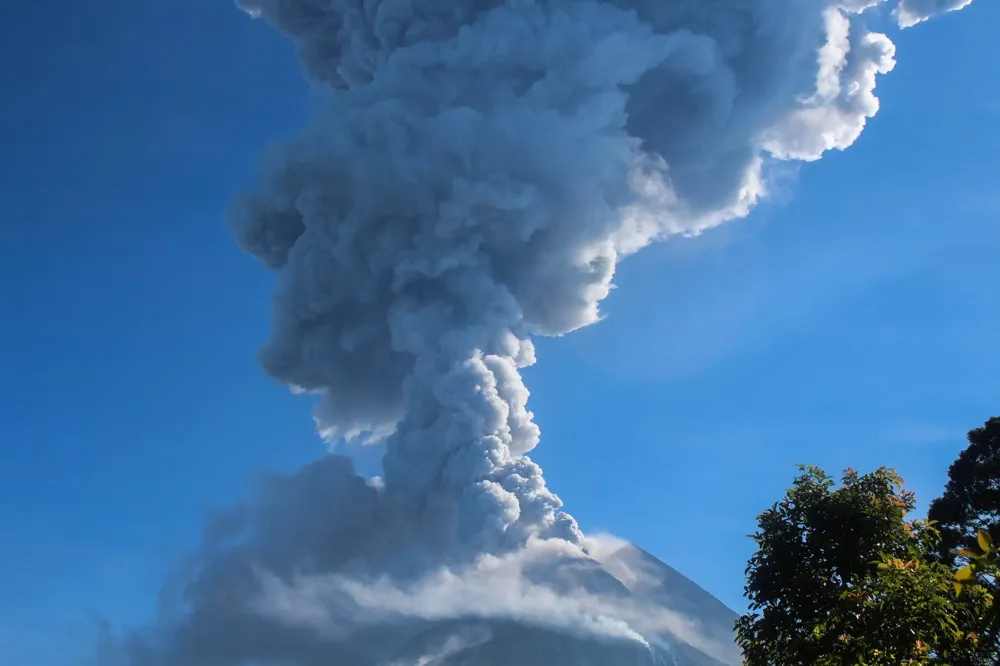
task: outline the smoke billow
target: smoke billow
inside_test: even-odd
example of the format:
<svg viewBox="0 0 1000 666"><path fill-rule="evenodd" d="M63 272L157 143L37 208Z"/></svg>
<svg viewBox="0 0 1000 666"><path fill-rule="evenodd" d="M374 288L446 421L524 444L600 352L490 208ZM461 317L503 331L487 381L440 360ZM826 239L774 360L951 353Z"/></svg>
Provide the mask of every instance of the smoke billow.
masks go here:
<svg viewBox="0 0 1000 666"><path fill-rule="evenodd" d="M866 13L888 8L887 0L238 0L241 7L294 39L308 78L327 92L324 108L298 138L275 146L267 154L259 190L242 197L234 207L230 224L240 245L278 275L270 336L258 358L268 374L285 385L320 396L314 417L324 438L385 442L384 480L364 479L342 457L328 456L292 476L267 478L250 501L213 521L176 607L155 626L129 637L126 664L320 663L360 661L359 642L393 617L414 613L415 605L374 614L349 593L315 606L287 594L282 613L260 613L260 595L295 576L314 576L342 593L353 580L431 581L472 572L480 585L484 557L508 557L530 545L558 540L560 552L584 559L587 543L527 455L540 441L519 370L535 362L531 336L563 334L596 321L619 260L660 237L694 234L744 214L767 192L767 165L776 160L818 160L827 150L848 148L877 111L876 76L894 67L894 46L886 36L866 29ZM969 4L967 0L902 0L894 10L902 26ZM341 626L337 639L302 628Z"/></svg>
<svg viewBox="0 0 1000 666"><path fill-rule="evenodd" d="M574 585L560 587L553 584L551 562L579 557L579 551L564 540L531 541L525 548L503 556L483 555L474 566L455 571L442 569L407 585L385 577L369 578L340 574L294 577L289 583L269 574L262 574L264 592L257 602L257 612L291 626L303 626L344 639L343 628L358 625L383 623L398 615L427 620L447 620L462 616L486 619L511 619L586 637L627 640L647 645L646 636L681 636L708 654L732 652L730 644L718 644L694 623L677 612L646 603L629 596L584 589ZM588 544L598 549L605 545L606 538L588 539ZM352 617L347 621L341 616L344 608L350 606ZM539 568L547 574L538 577Z"/></svg>

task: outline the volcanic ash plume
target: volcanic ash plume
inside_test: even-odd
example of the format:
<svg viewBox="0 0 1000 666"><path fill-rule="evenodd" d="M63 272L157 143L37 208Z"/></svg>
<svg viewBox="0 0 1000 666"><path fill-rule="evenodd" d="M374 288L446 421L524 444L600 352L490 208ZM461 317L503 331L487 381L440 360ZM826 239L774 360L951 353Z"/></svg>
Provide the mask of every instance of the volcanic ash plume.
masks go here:
<svg viewBox="0 0 1000 666"><path fill-rule="evenodd" d="M265 371L280 382L321 397L314 417L328 439L385 440L384 482L365 480L334 456L262 488L256 500L212 528L197 578L186 591L187 614L167 640L177 662L238 663L237 658L292 658L291 639L261 645L266 619L243 617L246 598L260 581L255 566L282 575L298 571L403 577L467 564L484 553L502 557L531 541L559 539L582 548L583 536L528 456L539 440L519 370L534 362L532 335L560 335L596 321L619 260L659 237L696 233L746 213L766 191L768 164L776 160L812 160L851 145L877 110L875 76L893 69L894 47L888 38L865 28L865 12L887 8L881 0L241 0L240 6L294 39L309 79L327 92L325 107L301 135L268 153L260 190L239 200L230 222L240 244L278 275L270 338L259 354ZM903 25L968 2L904 0L895 10Z"/></svg>
<svg viewBox="0 0 1000 666"><path fill-rule="evenodd" d="M309 76L333 90L326 110L301 137L270 154L261 192L243 200L232 221L241 244L279 274L270 339L259 356L267 372L280 381L322 395L316 419L328 438L387 435L384 465L387 500L416 514L406 518L438 526L432 541L489 550L518 545L531 535L579 540L579 531L544 484L538 467L523 456L539 442L518 370L535 361L530 334L559 335L595 321L619 259L659 235L696 232L745 212L762 193L764 155L815 160L824 150L849 146L878 106L872 92L875 74L891 69L893 49L886 37L865 31L858 17L821 2L525 2L341 2L244 0L244 7L295 38Z"/></svg>

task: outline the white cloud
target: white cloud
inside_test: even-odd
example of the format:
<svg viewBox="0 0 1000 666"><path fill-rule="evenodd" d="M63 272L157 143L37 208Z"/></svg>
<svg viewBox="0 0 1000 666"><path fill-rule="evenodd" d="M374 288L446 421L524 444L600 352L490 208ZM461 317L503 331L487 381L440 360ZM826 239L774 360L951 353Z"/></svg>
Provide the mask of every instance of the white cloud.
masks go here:
<svg viewBox="0 0 1000 666"><path fill-rule="evenodd" d="M908 28L925 21L939 14L963 9L971 5L972 0L901 0L894 13L901 27Z"/></svg>

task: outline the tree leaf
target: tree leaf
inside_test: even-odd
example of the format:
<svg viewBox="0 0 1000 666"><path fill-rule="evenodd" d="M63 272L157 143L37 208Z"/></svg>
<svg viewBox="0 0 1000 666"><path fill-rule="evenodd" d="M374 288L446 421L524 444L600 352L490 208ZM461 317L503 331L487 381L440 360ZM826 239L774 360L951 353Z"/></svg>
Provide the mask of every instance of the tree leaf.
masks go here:
<svg viewBox="0 0 1000 666"><path fill-rule="evenodd" d="M965 582L974 579L975 573L975 569L974 565L970 564L958 570L954 575L954 580Z"/></svg>
<svg viewBox="0 0 1000 666"><path fill-rule="evenodd" d="M989 552L993 546L992 539L989 534L989 533L984 530L980 529L977 534L977 540L980 547L984 552Z"/></svg>

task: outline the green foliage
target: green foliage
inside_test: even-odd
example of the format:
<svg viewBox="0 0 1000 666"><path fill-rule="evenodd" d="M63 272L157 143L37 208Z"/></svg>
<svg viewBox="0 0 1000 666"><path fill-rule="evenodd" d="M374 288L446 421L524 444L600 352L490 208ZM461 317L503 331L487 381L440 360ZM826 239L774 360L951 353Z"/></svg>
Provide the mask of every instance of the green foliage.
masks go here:
<svg viewBox="0 0 1000 666"><path fill-rule="evenodd" d="M926 554L937 547L938 532L927 523L907 522L906 516L914 507L914 495L903 488L901 477L886 467L862 476L847 469L839 486L818 467L801 467L802 472L784 498L758 517L758 530L753 536L759 548L748 563L746 593L751 603L749 612L737 622L738 638L747 666L950 664L968 664L977 650L978 638L973 629L991 602L990 595L981 587L967 589L960 600L953 585L954 572L942 562L927 562Z"/></svg>
<svg viewBox="0 0 1000 666"><path fill-rule="evenodd" d="M941 539L930 559L936 559L952 567L959 567L956 589L960 590L971 583L982 586L996 598L1000 593L1000 587L997 583L995 543L1000 542L1000 418L993 417L981 427L968 432L968 447L961 452L948 471L948 480L944 493L931 504L928 515L941 531ZM979 631L981 638L980 663L1000 664L1000 610L996 607L981 620Z"/></svg>
<svg viewBox="0 0 1000 666"><path fill-rule="evenodd" d="M995 583L1000 555L989 533L985 530L980 530L977 534L977 541L978 549L962 549L955 551L955 555L963 558L969 562L954 574L954 584L956 592L960 595L966 586L973 585L986 585L993 587Z"/></svg>
<svg viewBox="0 0 1000 666"><path fill-rule="evenodd" d="M984 529L994 541L1000 541L1000 418L995 417L988 420L983 427L972 430L968 433L968 445L949 468L947 485L942 496L933 501L928 512L928 519L935 521L941 533L941 539L937 551L939 557L947 564L955 563L955 550L974 548L977 544L977 534Z"/></svg>

